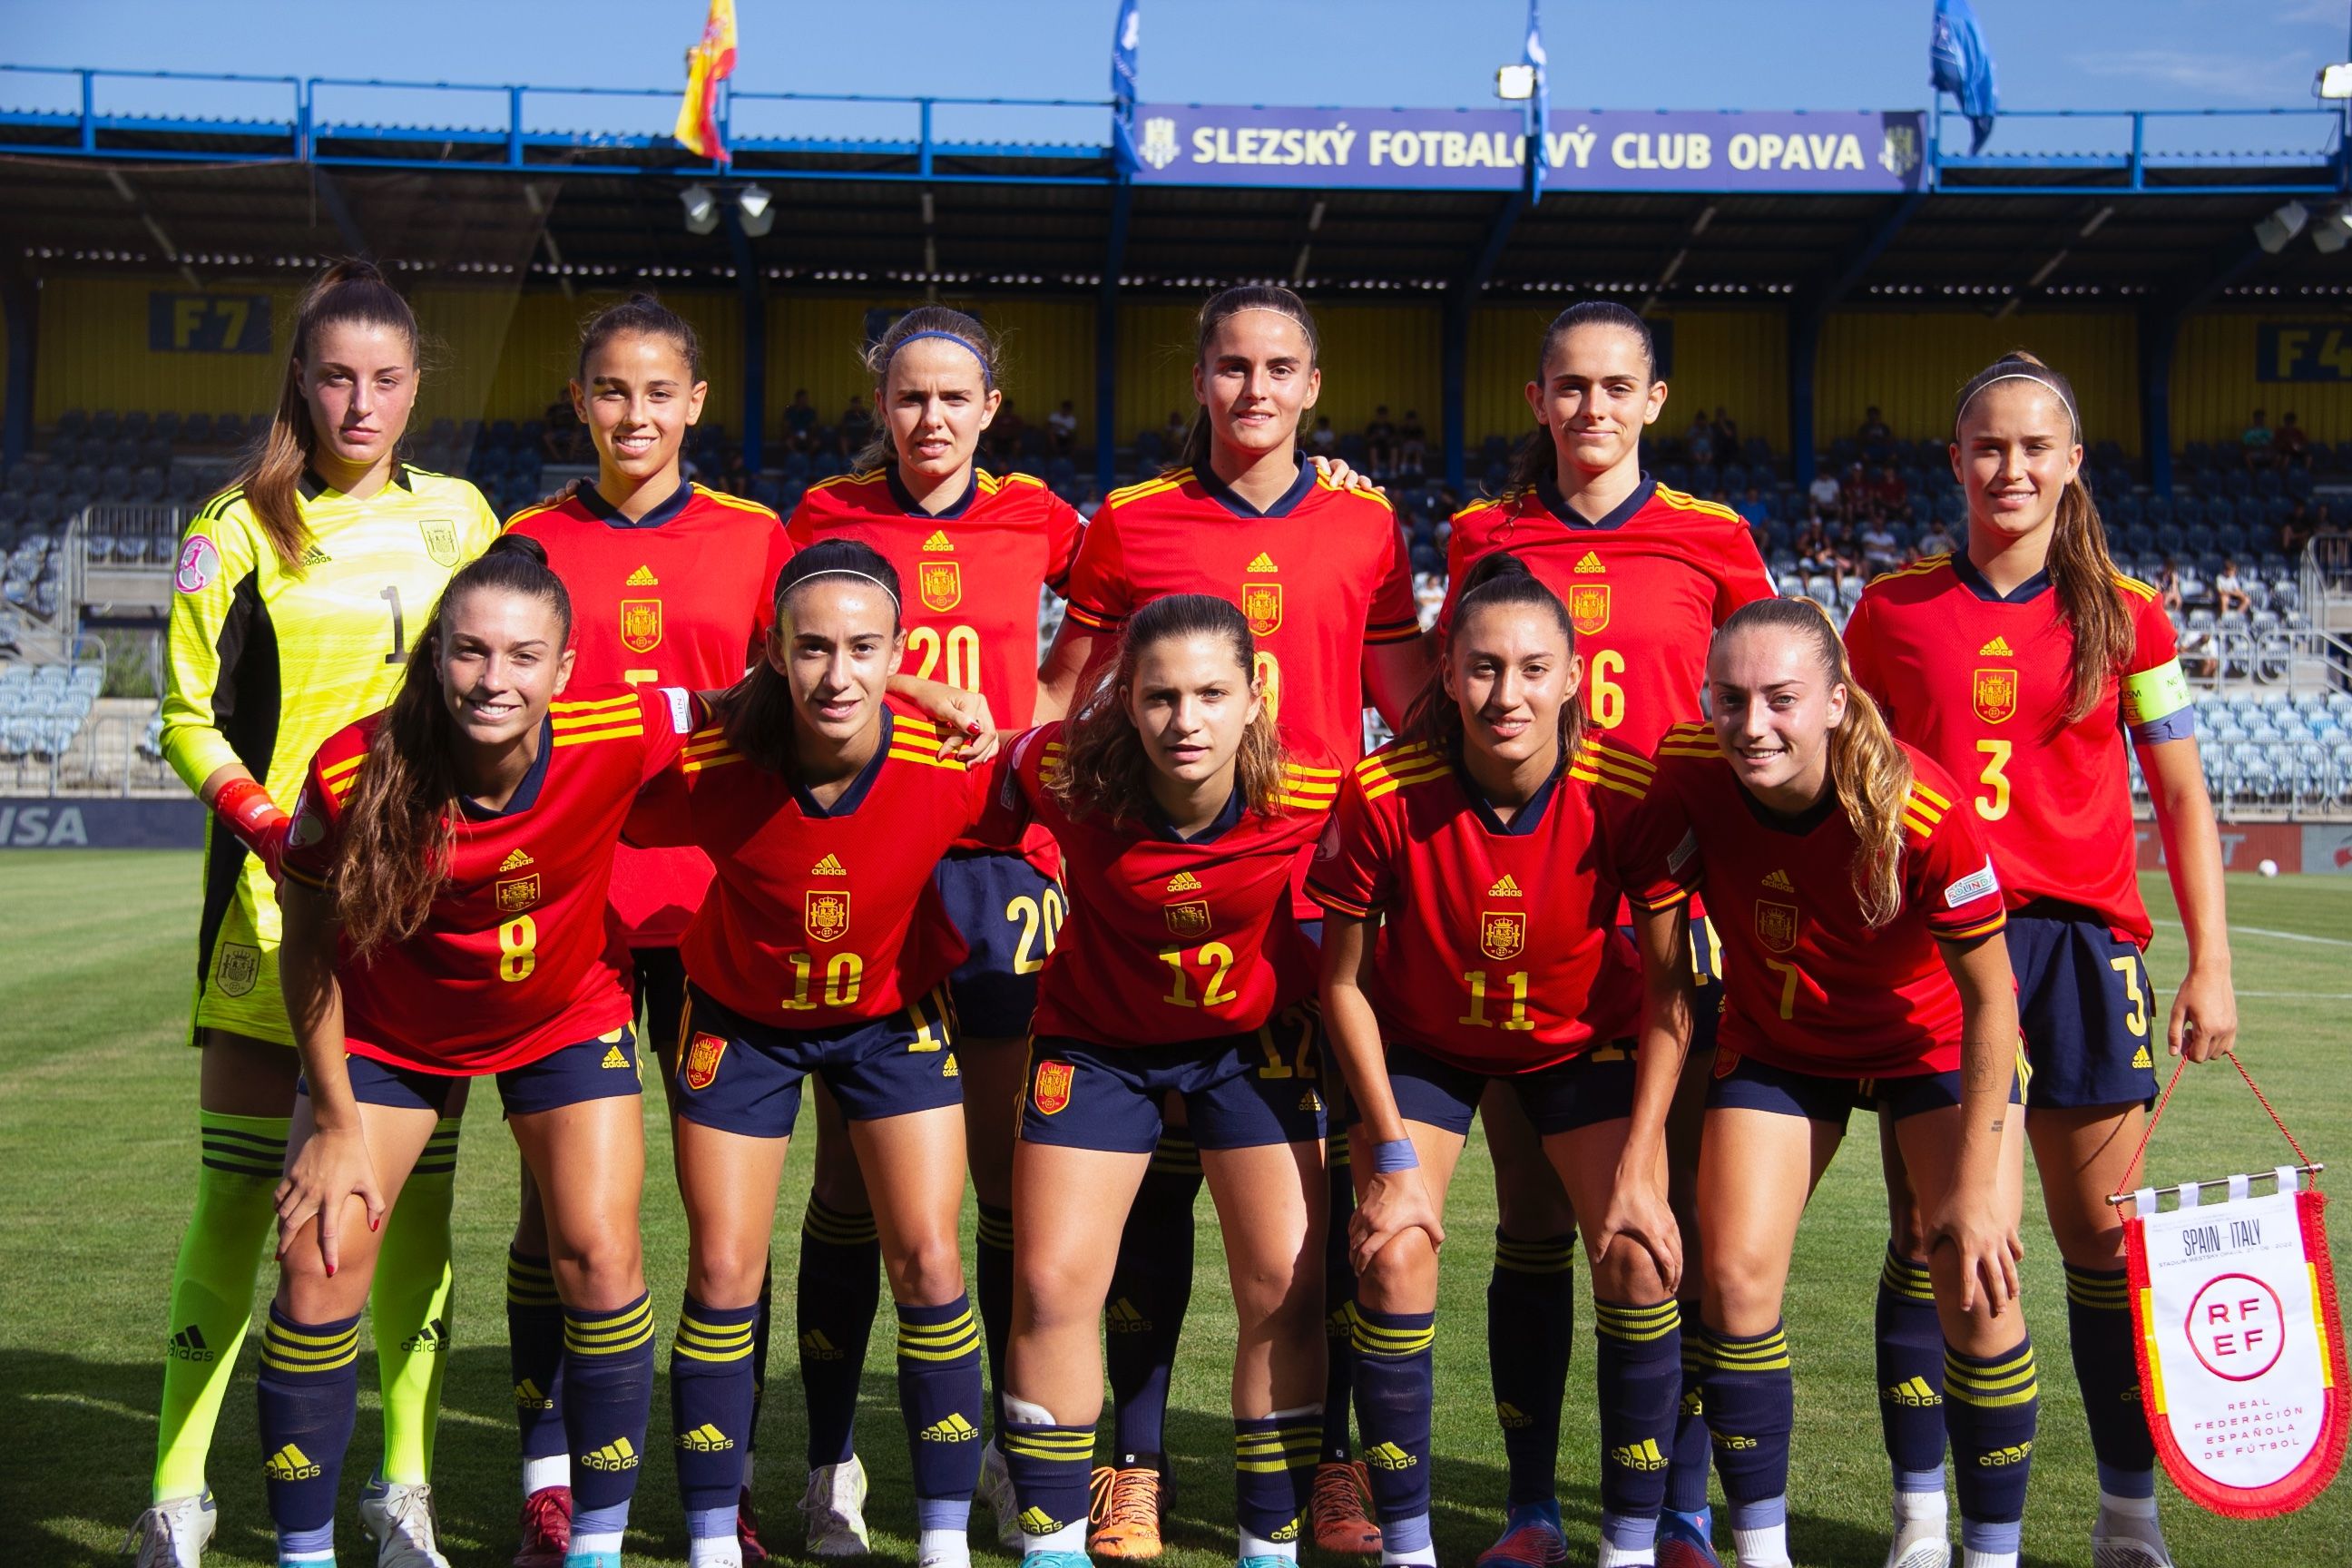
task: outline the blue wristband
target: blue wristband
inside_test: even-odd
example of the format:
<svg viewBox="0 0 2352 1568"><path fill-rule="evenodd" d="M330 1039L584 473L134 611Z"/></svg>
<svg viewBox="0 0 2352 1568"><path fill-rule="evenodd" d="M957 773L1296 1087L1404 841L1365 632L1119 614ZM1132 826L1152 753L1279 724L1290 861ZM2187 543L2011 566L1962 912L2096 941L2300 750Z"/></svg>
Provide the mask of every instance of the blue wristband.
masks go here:
<svg viewBox="0 0 2352 1568"><path fill-rule="evenodd" d="M1419 1168L1420 1163L1414 1147L1409 1137L1377 1142L1372 1147L1372 1169L1377 1173L1391 1173Z"/></svg>

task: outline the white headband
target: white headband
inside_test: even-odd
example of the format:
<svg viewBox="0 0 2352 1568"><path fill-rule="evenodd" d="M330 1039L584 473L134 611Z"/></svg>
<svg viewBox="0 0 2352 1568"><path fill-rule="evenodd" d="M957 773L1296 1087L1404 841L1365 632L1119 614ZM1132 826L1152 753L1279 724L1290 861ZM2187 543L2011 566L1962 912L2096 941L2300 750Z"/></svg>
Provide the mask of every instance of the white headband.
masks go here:
<svg viewBox="0 0 2352 1568"><path fill-rule="evenodd" d="M2069 414L2073 433L2078 437L2082 427L2080 418L2070 398L2057 384L2046 376L2028 370L2021 370L1993 376L1975 387L1955 411L1954 426L1957 435L1960 420L1969 405L1990 386L2006 381L2027 380L2043 387L2058 399Z"/></svg>
<svg viewBox="0 0 2352 1568"><path fill-rule="evenodd" d="M837 575L853 577L870 582L891 598L895 610L901 605L898 595L883 581L868 574L845 567L823 569L810 574L795 582L783 591L788 594L824 576Z"/></svg>

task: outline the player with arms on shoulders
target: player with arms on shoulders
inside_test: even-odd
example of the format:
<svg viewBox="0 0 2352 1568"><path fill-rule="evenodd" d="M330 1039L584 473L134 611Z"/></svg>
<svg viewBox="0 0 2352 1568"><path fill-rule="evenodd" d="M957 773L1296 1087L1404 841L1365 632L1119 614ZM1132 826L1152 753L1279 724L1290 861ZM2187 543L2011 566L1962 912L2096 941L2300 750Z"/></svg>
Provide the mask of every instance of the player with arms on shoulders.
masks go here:
<svg viewBox="0 0 2352 1568"><path fill-rule="evenodd" d="M606 905L613 851L638 790L680 752L692 723L688 692L605 686L571 691L570 601L536 542L508 538L457 574L433 612L390 709L331 734L311 763L286 849L284 977L303 1063L302 1095L287 1174L276 1192L281 1277L266 1328L258 1395L264 1468L281 1564L333 1563L335 1492L356 1409L359 1315L382 1259L377 1240L463 1080L495 1073L509 1128L540 1184L570 1360L566 1406L578 1500L566 1568L615 1568L641 1458L654 1373L654 1324L642 1272L637 1217L645 1157L625 938Z"/></svg>
<svg viewBox="0 0 2352 1568"><path fill-rule="evenodd" d="M1967 551L1890 573L1867 588L1846 630L1857 678L1879 699L1894 732L1966 781L1967 811L1980 823L2004 889L2032 1087L2026 1122L2066 1275L2070 1344L2100 1474L2093 1555L2111 1568L2170 1568L2156 1514L2155 1452L2141 1405L2125 1280L2122 1221L2105 1197L2125 1186L2155 1083L2152 1024L2158 1002L2142 953L2153 931L2138 889L2126 742L2147 778L2188 947L2189 965L2164 1032L2170 1052L2201 1062L2231 1047L2237 1025L2219 845L2172 627L2154 588L2120 574L2106 553L2099 515L2080 474L2084 439L2072 386L2060 373L2021 353L1990 364L1965 384L1956 406L1950 460L1969 502ZM1879 1298L1879 1386L1895 1489L1894 1564L1936 1568L1946 1548L1942 1439L1929 1401L1899 1397L1915 1384L1945 1394L1916 1299L1923 1235L1899 1163L1888 1162L1895 1232Z"/></svg>
<svg viewBox="0 0 2352 1568"><path fill-rule="evenodd" d="M1657 754L1648 846L1672 845L1632 893L1648 903L1683 889L1705 892L1725 944L1726 1011L1710 1085L1697 1180L1704 1312L1692 1351L1741 1568L1783 1568L1790 1561L1785 1520L1794 1385L1780 1310L1796 1233L1810 1191L1835 1152L1854 1104L1873 1104L1888 1122L1928 1219L1930 1273L1951 1395L1944 1413L1957 1474L1968 1568L2015 1568L2037 1407L2035 1362L2017 1294L2022 1148L2016 1007L2000 878L1956 784L1932 759L1892 738L1869 695L1852 680L1836 631L1810 601L1775 599L1745 605L1716 634L1708 662L1711 721L1670 730Z"/></svg>
<svg viewBox="0 0 2352 1568"><path fill-rule="evenodd" d="M1324 1013L1359 1120L1354 1258L1360 1277L1353 1326L1357 1388L1388 1562L1433 1563L1429 1518L1433 1342L1444 1198L1482 1096L1494 1084L1520 1100L1587 1230L1598 1314L1603 1568L1651 1562L1680 1381L1679 1236L1664 1194L1664 1127L1688 1035L1691 986L1681 897L1636 911L1640 958L1616 927L1623 887L1647 866L1638 837L1651 764L1589 730L1578 696L1584 671L1567 610L1517 557L1499 552L1481 562L1456 606L1440 665L1400 739L1356 766L1307 884L1329 912L1322 962Z"/></svg>
<svg viewBox="0 0 2352 1568"><path fill-rule="evenodd" d="M780 521L768 508L683 479L679 454L706 396L699 341L692 326L649 294L635 294L598 312L584 324L569 395L594 446L598 475L509 520L509 532L540 541L573 598L575 676L583 682L718 689L737 680L763 641L772 611L772 584L792 550ZM551 1281L542 1213L526 1164L521 1210L509 1258L507 1300L511 1370L523 1454L522 1540L515 1568L558 1568L567 1538L571 1490L562 1405L562 1316ZM644 849L624 844L614 863L611 901L630 945L646 1036L662 1065L666 1093L675 1061L685 982L676 946L711 882L709 860L695 848ZM748 1555L763 1557L747 1489L740 1525ZM764 1285L754 1359L764 1368L768 1316Z"/></svg>
<svg viewBox="0 0 2352 1568"><path fill-rule="evenodd" d="M197 512L180 544L169 622L162 751L175 771L210 808L192 1042L200 1048L198 1198L174 1268L152 1504L131 1531L140 1568L193 1568L215 1523L204 1468L219 1408L246 1333L300 1070L278 973L280 913L274 883L290 810L310 756L340 727L383 707L399 685L418 617L498 531L494 515L471 484L404 465L396 456L420 388L417 324L409 306L371 263L347 260L319 276L299 305L276 412L266 436L232 486ZM362 1497L361 1515L389 1564L439 1563L429 1489L434 1426L449 1341L449 1216L458 1134L453 1115L408 1185L408 1202L390 1233L372 1313L386 1436L382 1469Z"/></svg>

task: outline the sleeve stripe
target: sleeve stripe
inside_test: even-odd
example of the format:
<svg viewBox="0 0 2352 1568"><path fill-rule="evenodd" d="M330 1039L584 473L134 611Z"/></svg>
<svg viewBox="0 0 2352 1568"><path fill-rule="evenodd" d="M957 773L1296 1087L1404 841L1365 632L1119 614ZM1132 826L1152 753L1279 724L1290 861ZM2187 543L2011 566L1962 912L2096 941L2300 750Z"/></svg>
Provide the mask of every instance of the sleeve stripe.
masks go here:
<svg viewBox="0 0 2352 1568"><path fill-rule="evenodd" d="M1636 784L1591 770L1580 761L1569 769L1570 776L1582 782L1622 794L1638 801L1646 798L1646 784Z"/></svg>
<svg viewBox="0 0 2352 1568"><path fill-rule="evenodd" d="M1927 785L1915 780L1912 787L1915 795L1922 798L1937 810L1938 814L1950 808L1952 802Z"/></svg>
<svg viewBox="0 0 2352 1568"><path fill-rule="evenodd" d="M1417 620L1367 627L1365 641L1368 646L1388 646L1411 642L1419 638L1422 634L1419 624Z"/></svg>
<svg viewBox="0 0 2352 1568"><path fill-rule="evenodd" d="M1310 878L1305 883L1305 889L1308 897L1320 905L1351 918L1369 919L1376 906L1365 905L1342 897Z"/></svg>
<svg viewBox="0 0 2352 1568"><path fill-rule="evenodd" d="M1335 804L1331 799L1303 798L1286 793L1277 794L1276 799L1278 804L1304 811L1319 814L1330 811Z"/></svg>
<svg viewBox="0 0 2352 1568"><path fill-rule="evenodd" d="M280 869L286 877L315 890L325 890L329 885L326 879L313 877L291 863L281 862Z"/></svg>
<svg viewBox="0 0 2352 1568"><path fill-rule="evenodd" d="M615 697L599 700L569 701L559 700L550 703L550 714L558 722L562 722L567 717L610 712L615 710L638 707L641 700L638 693L634 691Z"/></svg>
<svg viewBox="0 0 2352 1568"><path fill-rule="evenodd" d="M1974 926L1957 931L1939 931L1935 933L1939 940L1949 942L1970 940L2002 929L2008 921L2005 909L1990 920Z"/></svg>
<svg viewBox="0 0 2352 1568"><path fill-rule="evenodd" d="M680 762L681 772L690 773L745 761L742 753L731 751L723 751L698 757L688 755Z"/></svg>
<svg viewBox="0 0 2352 1568"><path fill-rule="evenodd" d="M1441 761L1435 761L1419 768L1392 774L1380 782L1364 785L1362 794L1367 801L1379 799L1400 789L1444 779L1451 773L1450 764Z"/></svg>
<svg viewBox="0 0 2352 1568"><path fill-rule="evenodd" d="M1105 632L1117 631L1124 623L1125 617L1113 616L1094 609L1074 599L1067 602L1066 616L1088 630Z"/></svg>
<svg viewBox="0 0 2352 1568"><path fill-rule="evenodd" d="M642 723L632 722L624 726L604 729L562 731L553 736L551 744L557 747L644 736L645 731Z"/></svg>
<svg viewBox="0 0 2352 1568"><path fill-rule="evenodd" d="M1630 893L1626 895L1629 902L1654 912L1670 909L1686 901L1692 897L1694 889L1688 887L1677 887L1668 891L1650 898L1638 897Z"/></svg>
<svg viewBox="0 0 2352 1568"><path fill-rule="evenodd" d="M362 752L346 760L322 767L320 775L322 781L331 783L358 769L366 761L366 753Z"/></svg>

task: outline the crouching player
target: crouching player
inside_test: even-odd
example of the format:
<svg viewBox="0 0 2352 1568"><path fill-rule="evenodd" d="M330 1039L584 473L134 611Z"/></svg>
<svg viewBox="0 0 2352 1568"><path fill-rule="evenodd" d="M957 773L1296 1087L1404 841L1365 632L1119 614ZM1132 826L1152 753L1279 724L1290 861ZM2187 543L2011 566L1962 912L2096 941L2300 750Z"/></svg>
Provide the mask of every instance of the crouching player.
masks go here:
<svg viewBox="0 0 2352 1568"><path fill-rule="evenodd" d="M1699 1176L1703 1320L1696 1350L1704 1406L1742 1568L1787 1565L1786 1489L1794 1387L1780 1312L1796 1229L1809 1193L1836 1150L1853 1104L1871 1103L1889 1121L1927 1221L1932 1287L1945 1345L1947 1430L1956 1463L1967 1568L2014 1568L2037 1411L2035 1363L2017 1295L2023 1120L2015 1108L2018 1021L2000 887L1982 837L1948 774L1923 753L1894 741L1871 697L1852 680L1843 645L1824 615L1807 601L1762 600L1738 610L1716 635L1707 662L1712 725L1678 725L1660 743L1648 842L1673 845L1633 892L1651 903L1677 890L1702 890L1726 947L1727 1005L1705 1123Z"/></svg>
<svg viewBox="0 0 2352 1568"><path fill-rule="evenodd" d="M1582 1224L1593 1270L1603 1465L1601 1568L1652 1563L1680 1383L1679 1236L1664 1195L1664 1127L1690 1032L1687 931L1679 890L1635 916L1641 961L1614 924L1622 888L1648 858L1636 842L1651 763L1586 731L1573 627L1560 601L1514 556L1496 554L1473 574L1451 624L1441 665L1399 740L1358 765L1308 878L1308 889L1329 911L1322 958L1324 1016L1359 1118L1352 1254L1360 1279L1353 1329L1356 1393L1386 1563L1433 1564L1430 1529L1433 1340L1444 1198L1486 1086L1503 1084L1523 1104Z"/></svg>
<svg viewBox="0 0 2352 1568"><path fill-rule="evenodd" d="M641 786L677 756L691 726L684 690L597 688L560 701L572 667L570 600L536 542L508 536L455 575L409 658L404 685L389 710L337 731L315 756L289 833L282 973L305 1071L288 1174L277 1190L282 1279L266 1326L258 1393L265 1474L281 1564L332 1563L334 1497L355 1416L359 1319L378 1258L379 1232L461 1079L495 1073L514 1136L544 1198L555 1288L563 1305L570 1381L565 1414L576 1496L570 1568L614 1568L641 1460L654 1369L654 1329L641 1268L637 1217L643 1167L641 1101L625 942L607 911L606 892L618 835Z"/></svg>

